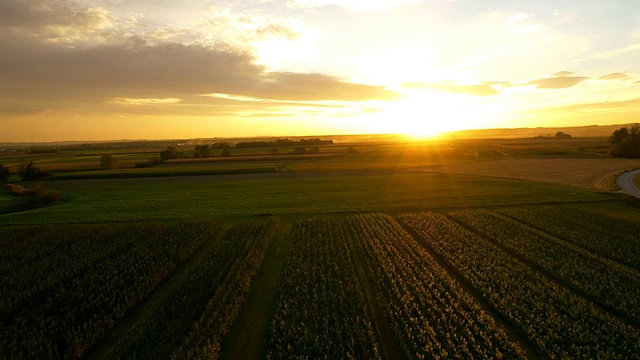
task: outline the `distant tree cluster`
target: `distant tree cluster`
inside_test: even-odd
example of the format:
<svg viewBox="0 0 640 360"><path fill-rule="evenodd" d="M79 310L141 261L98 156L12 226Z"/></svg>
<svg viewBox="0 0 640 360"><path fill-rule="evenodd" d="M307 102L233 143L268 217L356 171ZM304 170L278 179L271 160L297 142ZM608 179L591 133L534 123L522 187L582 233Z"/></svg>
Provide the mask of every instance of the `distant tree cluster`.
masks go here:
<svg viewBox="0 0 640 360"><path fill-rule="evenodd" d="M22 172L22 181L34 181L43 180L51 176L49 172L42 170L39 168L35 167L35 165L32 161L27 164Z"/></svg>
<svg viewBox="0 0 640 360"><path fill-rule="evenodd" d="M194 157L210 157L212 153L211 148L209 145L197 145L195 148Z"/></svg>
<svg viewBox="0 0 640 360"><path fill-rule="evenodd" d="M609 154L615 157L628 157L635 158L640 157L640 124L636 124L630 127L632 128L623 127L614 131L609 140L610 145Z"/></svg>
<svg viewBox="0 0 640 360"><path fill-rule="evenodd" d="M318 138L313 139L302 139L298 140L280 139L273 141L263 141L245 142L241 142L235 145L236 148L248 148L271 147L289 147L293 146L300 147L316 146L325 145L329 145L333 144L333 140L322 140Z"/></svg>
<svg viewBox="0 0 640 360"><path fill-rule="evenodd" d="M160 159L161 161L165 161L167 160L181 158L183 154L174 147L170 146L166 149L161 151L160 154Z"/></svg>
<svg viewBox="0 0 640 360"><path fill-rule="evenodd" d="M56 147L30 147L27 153L30 154L43 154L54 153L58 153L60 152L60 148Z"/></svg>
<svg viewBox="0 0 640 360"><path fill-rule="evenodd" d="M570 134L562 132L563 131L559 131L555 134L555 138L560 139L570 139L573 137Z"/></svg>

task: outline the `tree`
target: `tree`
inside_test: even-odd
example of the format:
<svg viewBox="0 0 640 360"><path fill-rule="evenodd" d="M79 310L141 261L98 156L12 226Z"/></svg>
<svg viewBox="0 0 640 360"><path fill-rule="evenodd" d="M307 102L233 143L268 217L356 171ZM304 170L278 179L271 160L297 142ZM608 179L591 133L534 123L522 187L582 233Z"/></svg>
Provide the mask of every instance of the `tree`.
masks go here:
<svg viewBox="0 0 640 360"><path fill-rule="evenodd" d="M165 161L171 159L176 159L180 157L181 157L181 153L176 149L172 146L169 146L168 148L160 152L160 157L161 161Z"/></svg>
<svg viewBox="0 0 640 360"><path fill-rule="evenodd" d="M629 130L627 127L623 127L614 131L609 139L610 147L609 154L615 157L640 157L640 124L635 124Z"/></svg>
<svg viewBox="0 0 640 360"><path fill-rule="evenodd" d="M211 156L211 147L208 145L197 145L195 148L195 154L193 154L197 157L207 157Z"/></svg>
<svg viewBox="0 0 640 360"><path fill-rule="evenodd" d="M231 152L227 149L224 149L221 154L222 157L229 157L231 156Z"/></svg>
<svg viewBox="0 0 640 360"><path fill-rule="evenodd" d="M308 152L306 148L302 147L297 147L292 150L292 154L307 154Z"/></svg>
<svg viewBox="0 0 640 360"><path fill-rule="evenodd" d="M311 154L318 154L320 152L318 147L314 147L310 149L309 152Z"/></svg>
<svg viewBox="0 0 640 360"><path fill-rule="evenodd" d="M119 162L114 156L109 154L106 154L101 156L100 162L101 168L102 170L106 170L117 169L119 166Z"/></svg>
<svg viewBox="0 0 640 360"><path fill-rule="evenodd" d="M22 173L22 177L23 181L31 181L42 180L50 176L51 174L36 167L32 161L27 164Z"/></svg>
<svg viewBox="0 0 640 360"><path fill-rule="evenodd" d="M271 155L278 155L280 153L278 148L272 148L270 151Z"/></svg>

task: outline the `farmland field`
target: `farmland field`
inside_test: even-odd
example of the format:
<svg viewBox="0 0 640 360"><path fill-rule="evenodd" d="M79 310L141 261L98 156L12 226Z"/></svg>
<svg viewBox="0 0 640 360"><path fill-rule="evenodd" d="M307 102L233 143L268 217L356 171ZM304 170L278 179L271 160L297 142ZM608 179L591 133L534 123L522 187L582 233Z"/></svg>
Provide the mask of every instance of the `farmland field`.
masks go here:
<svg viewBox="0 0 640 360"><path fill-rule="evenodd" d="M370 147L358 154L303 158L287 163L287 171L261 173L254 169L283 163L272 159L257 161L249 148L246 161L190 160L151 169L121 169L111 173L67 172L69 179L45 182L46 189L60 191L65 200L57 205L0 214L0 353L6 359L55 358L253 359L258 358L514 358L635 359L640 352L640 209L635 202L616 193L593 191L594 184L624 168L635 168L635 162L570 154L565 158L530 157L504 158L505 147L482 149L498 155L471 159L457 150L441 156L427 156L414 147L400 159L394 157L403 146ZM12 195L0 192L0 207L11 208Z"/></svg>
<svg viewBox="0 0 640 360"><path fill-rule="evenodd" d="M512 358L540 357L563 358L630 358L640 353L639 330L640 272L636 262L640 253L638 209L611 201L583 204L507 206L488 209L317 216L305 216L290 220L194 221L60 225L0 226L2 265L2 313L2 350L7 358L34 357L184 357L188 358L233 357L223 345L230 330L241 333L253 323L235 322L251 309L243 305L257 276L267 276L276 284L271 308L263 312L265 330L256 333L263 338L246 342L259 357L334 357L399 358L429 356L477 358L497 357ZM268 248L282 245L287 238L283 270L261 275L277 255ZM629 216L619 219L611 211L625 210Z"/></svg>

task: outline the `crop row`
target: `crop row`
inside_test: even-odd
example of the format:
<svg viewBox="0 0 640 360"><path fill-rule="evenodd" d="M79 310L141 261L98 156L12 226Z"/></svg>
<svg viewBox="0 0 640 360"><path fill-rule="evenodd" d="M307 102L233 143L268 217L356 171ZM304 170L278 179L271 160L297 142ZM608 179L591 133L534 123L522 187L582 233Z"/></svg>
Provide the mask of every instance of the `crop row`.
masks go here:
<svg viewBox="0 0 640 360"><path fill-rule="evenodd" d="M129 224L117 227L116 231L107 236L101 237L100 225L96 230L96 238L84 232L74 232L73 226L61 228L48 236L55 243L58 237L82 235L70 242L71 251L62 251L52 254L33 266L22 267L21 275L29 281L22 290L28 292L30 288L39 289L39 295L17 309L11 301L15 311L4 313L0 329L1 347L7 358L68 358L81 356L102 337L113 324L123 317L125 313L158 287L161 282L201 244L214 224L205 222L184 222L179 224L157 223ZM58 272L53 289L47 282L52 280L46 276L40 279L30 275L29 270L38 273L42 267ZM110 245L119 250L109 251ZM93 252L101 254L96 259Z"/></svg>
<svg viewBox="0 0 640 360"><path fill-rule="evenodd" d="M26 237L21 241L2 247L2 252L6 267L3 271L3 278L0 284L0 290L4 296L0 298L0 313L3 318L8 318L30 304L37 303L52 296L60 286L85 273L99 264L131 247L139 238L135 236L113 236L125 231L129 231L127 227L101 225L83 226L73 226L64 231L60 229L52 231L51 227L42 227L43 233L39 236ZM140 237L145 232L140 232ZM14 229L19 233L20 229Z"/></svg>
<svg viewBox="0 0 640 360"><path fill-rule="evenodd" d="M535 210L535 211L523 208L510 208L497 210L501 213L525 222L572 243L640 271L640 242L639 238L640 226L636 223L625 221L621 219L604 216L600 213L594 213L567 205L560 206L546 206Z"/></svg>
<svg viewBox="0 0 640 360"><path fill-rule="evenodd" d="M452 213L451 215L485 234L497 243L513 251L529 262L535 264L571 287L577 289L622 316L637 324L640 324L640 275L617 263L600 258L582 250L571 243L564 242L560 239L551 237L532 228L514 221L483 210L468 210Z"/></svg>
<svg viewBox="0 0 640 360"><path fill-rule="evenodd" d="M242 224L232 227L225 235L220 245L221 249L208 256L206 262L194 269L192 275L185 286L163 311L163 315L156 327L157 331L161 331L167 326L172 326L172 322L180 317L180 312L194 304L200 305L201 300L208 298L198 319L190 326L189 330L176 344L181 345L171 352L171 359L215 359L219 357L223 338L229 331L240 310L242 304L251 287L253 281L259 270L269 246L278 232L279 227L277 220L263 223ZM161 338L156 344L165 344ZM158 358L161 353L157 353L153 358ZM149 342L148 346L153 346L153 342ZM150 358L147 353L143 358ZM193 290L195 294L188 293Z"/></svg>
<svg viewBox="0 0 640 360"><path fill-rule="evenodd" d="M640 337L636 329L601 311L588 301L575 295L565 287L558 285L526 265L513 258L489 241L469 231L440 214L428 213L400 215L401 220L408 224L455 269L465 277L499 314L517 329L525 334L547 356L553 358L604 358L621 359L640 352Z"/></svg>
<svg viewBox="0 0 640 360"><path fill-rule="evenodd" d="M370 273L376 284L375 289L377 297L383 303L387 321L398 344L397 353L404 358L442 357L465 358L499 358L503 356L510 358L525 358L524 352L495 322L457 282L431 257L429 253L401 228L395 220L386 215L364 215L347 219L349 232L362 250L361 256L366 264L365 272Z"/></svg>
<svg viewBox="0 0 640 360"><path fill-rule="evenodd" d="M279 296L266 340L268 358L380 358L379 346L367 310L367 304L358 278L352 253L343 234L336 230L336 222L325 218L314 218L299 221L292 227L288 258L278 288Z"/></svg>

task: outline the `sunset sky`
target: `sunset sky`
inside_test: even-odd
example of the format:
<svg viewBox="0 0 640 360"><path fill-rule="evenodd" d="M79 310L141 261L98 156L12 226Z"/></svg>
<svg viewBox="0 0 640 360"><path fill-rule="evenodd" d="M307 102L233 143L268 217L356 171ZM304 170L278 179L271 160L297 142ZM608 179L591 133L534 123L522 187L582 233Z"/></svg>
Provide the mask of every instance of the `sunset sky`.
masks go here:
<svg viewBox="0 0 640 360"><path fill-rule="evenodd" d="M33 141L137 139L374 133L430 134L454 129L570 126L640 122L640 7L637 0L582 1L578 0L290 0L208 0L0 0L0 142Z"/></svg>

